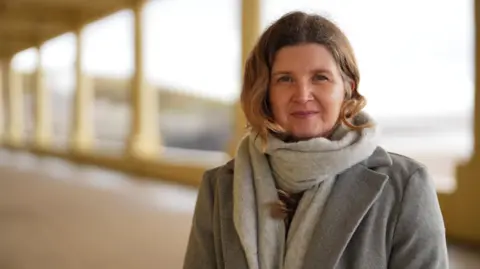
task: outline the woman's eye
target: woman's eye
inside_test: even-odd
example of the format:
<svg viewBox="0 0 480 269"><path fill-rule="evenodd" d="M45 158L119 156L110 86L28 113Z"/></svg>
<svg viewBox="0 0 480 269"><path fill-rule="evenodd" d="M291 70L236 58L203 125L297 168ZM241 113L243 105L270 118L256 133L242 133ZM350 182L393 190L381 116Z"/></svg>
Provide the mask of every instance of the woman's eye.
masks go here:
<svg viewBox="0 0 480 269"><path fill-rule="evenodd" d="M279 78L278 77L277 82L291 82L294 80L289 76L283 76Z"/></svg>
<svg viewBox="0 0 480 269"><path fill-rule="evenodd" d="M315 75L313 79L316 81L324 81L329 79L324 75L316 74L318 75Z"/></svg>

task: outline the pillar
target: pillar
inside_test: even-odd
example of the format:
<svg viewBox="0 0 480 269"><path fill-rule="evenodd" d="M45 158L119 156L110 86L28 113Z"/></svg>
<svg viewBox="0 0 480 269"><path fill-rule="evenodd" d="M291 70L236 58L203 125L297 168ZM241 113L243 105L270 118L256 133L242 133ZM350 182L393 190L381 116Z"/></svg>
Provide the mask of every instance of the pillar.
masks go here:
<svg viewBox="0 0 480 269"><path fill-rule="evenodd" d="M242 37L242 52L241 65L242 79L243 81L243 76L246 59L247 59L257 40L260 35L261 26L260 21L260 16L261 0L242 0L242 13L241 17ZM238 144L242 137L245 135L247 123L239 101L234 106L234 126L233 139L230 143L228 152L231 156L235 155Z"/></svg>
<svg viewBox="0 0 480 269"><path fill-rule="evenodd" d="M8 93L7 101L8 105L8 121L6 139L7 143L11 146L16 147L21 147L23 142L24 122L23 123L24 118L23 99L23 84L22 77L20 73L15 71L12 64L11 59L8 64L8 87L7 91Z"/></svg>
<svg viewBox="0 0 480 269"><path fill-rule="evenodd" d="M38 148L45 149L49 147L51 142L51 104L50 102L51 98L50 93L45 84L41 49L40 45L37 49L37 69L34 76L35 80L34 85L35 89L34 94L35 98L34 103L34 120L35 124L34 139L34 145Z"/></svg>
<svg viewBox="0 0 480 269"><path fill-rule="evenodd" d="M140 0L135 2L133 9L134 15L134 60L135 70L132 78L131 99L131 131L127 144L127 156L135 158L156 158L160 152L160 135L158 121L158 95L154 88L147 84L145 80L144 63L144 52L143 48L144 34L144 28L143 15L145 0Z"/></svg>
<svg viewBox="0 0 480 269"><path fill-rule="evenodd" d="M474 142L473 153L468 163L460 164L457 170L457 189L452 194L439 194L439 199L446 225L447 235L452 239L468 242L468 243L480 245L480 211L479 207L480 203L480 0L474 0L475 24L475 76L474 121Z"/></svg>
<svg viewBox="0 0 480 269"><path fill-rule="evenodd" d="M5 129L4 127L6 111L5 110L5 104L4 99L6 86L5 88L5 73L6 67L3 61L0 60L0 141L3 142L5 135Z"/></svg>
<svg viewBox="0 0 480 269"><path fill-rule="evenodd" d="M77 28L75 32L76 36L76 59L75 63L76 81L76 85L73 103L73 109L72 130L70 139L71 141L71 149L75 152L87 152L91 150L93 145L93 110L94 106L93 101L93 88L91 84L91 80L86 77L83 70L83 34L82 36L83 26Z"/></svg>

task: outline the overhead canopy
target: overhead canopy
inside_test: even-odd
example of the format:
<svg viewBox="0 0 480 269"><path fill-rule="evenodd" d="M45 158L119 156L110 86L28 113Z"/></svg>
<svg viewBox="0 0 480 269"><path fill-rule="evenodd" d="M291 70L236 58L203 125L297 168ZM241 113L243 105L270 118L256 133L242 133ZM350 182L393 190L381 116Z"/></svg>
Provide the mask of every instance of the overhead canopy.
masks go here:
<svg viewBox="0 0 480 269"><path fill-rule="evenodd" d="M8 58L23 50L36 46L48 40L76 29L80 26L90 23L123 9L131 7L138 0L0 0L0 59L4 58Z"/></svg>

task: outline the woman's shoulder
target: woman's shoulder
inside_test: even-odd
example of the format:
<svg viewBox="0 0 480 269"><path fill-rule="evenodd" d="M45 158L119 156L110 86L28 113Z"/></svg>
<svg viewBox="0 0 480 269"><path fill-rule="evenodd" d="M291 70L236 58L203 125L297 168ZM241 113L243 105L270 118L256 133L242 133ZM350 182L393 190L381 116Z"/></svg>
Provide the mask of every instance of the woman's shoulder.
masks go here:
<svg viewBox="0 0 480 269"><path fill-rule="evenodd" d="M235 161L236 160L232 159L222 165L206 170L204 174L204 179L202 180L206 180L210 182L210 184L215 185L220 181L224 182L227 181L231 181L233 180L234 168L234 163Z"/></svg>
<svg viewBox="0 0 480 269"><path fill-rule="evenodd" d="M204 200L209 201L211 206L213 206L213 200L222 201L216 204L221 207L222 214L229 214L223 211L231 212L232 204L233 178L234 161L233 159L222 165L209 169L205 171L199 189L199 202ZM204 196L200 196L201 193Z"/></svg>
<svg viewBox="0 0 480 269"><path fill-rule="evenodd" d="M434 181L426 166L414 158L396 153L388 152L392 162L391 166L384 171L388 176L386 191L382 201L383 206L389 201L393 201L396 209L394 244L400 245L402 249L409 249L405 252L397 253L397 262L402 264L408 257L412 257L423 251L428 255L434 253L437 258L428 262L442 262L442 269L444 264L446 244L445 243L445 227L435 186Z"/></svg>
<svg viewBox="0 0 480 269"><path fill-rule="evenodd" d="M443 234L443 221L441 216L437 194L433 178L424 164L412 157L392 152L388 152L384 150L384 157L390 161L385 161L383 165L375 168L370 167L375 173L383 175L385 179L381 194L378 199L381 210L390 210L397 213L395 220L401 219L401 229L396 229L402 232L411 233L416 227L416 225L409 225L423 219L427 216L430 216L428 225L431 231L436 230L439 234ZM421 225L427 225L423 222Z"/></svg>
<svg viewBox="0 0 480 269"><path fill-rule="evenodd" d="M434 183L426 165L422 163L414 158L394 152L385 151L390 161L389 165L379 167L375 170L388 176L388 184L394 187L396 191L402 193L408 189L413 188L429 192L434 191Z"/></svg>
<svg viewBox="0 0 480 269"><path fill-rule="evenodd" d="M363 163L366 167L387 175L391 178L396 178L402 180L404 180L408 178L419 171L427 170L426 166L417 160L411 157L407 156L394 152L388 151L382 147L379 146L373 153L370 157L366 159Z"/></svg>
<svg viewBox="0 0 480 269"><path fill-rule="evenodd" d="M391 172L402 177L408 177L422 170L427 170L427 166L412 157L393 152L387 151L392 161L392 165L390 167Z"/></svg>

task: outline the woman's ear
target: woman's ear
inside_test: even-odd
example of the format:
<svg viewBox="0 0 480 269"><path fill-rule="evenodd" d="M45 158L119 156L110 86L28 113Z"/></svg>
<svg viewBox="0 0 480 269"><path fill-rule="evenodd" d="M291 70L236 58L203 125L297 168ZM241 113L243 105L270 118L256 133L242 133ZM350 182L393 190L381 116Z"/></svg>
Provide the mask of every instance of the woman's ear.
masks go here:
<svg viewBox="0 0 480 269"><path fill-rule="evenodd" d="M356 85L354 81L352 81L348 84L350 84L351 93L353 93L353 91L356 91Z"/></svg>
<svg viewBox="0 0 480 269"><path fill-rule="evenodd" d="M345 96L344 101L351 99L352 95L352 89L348 83L346 86L345 84Z"/></svg>

